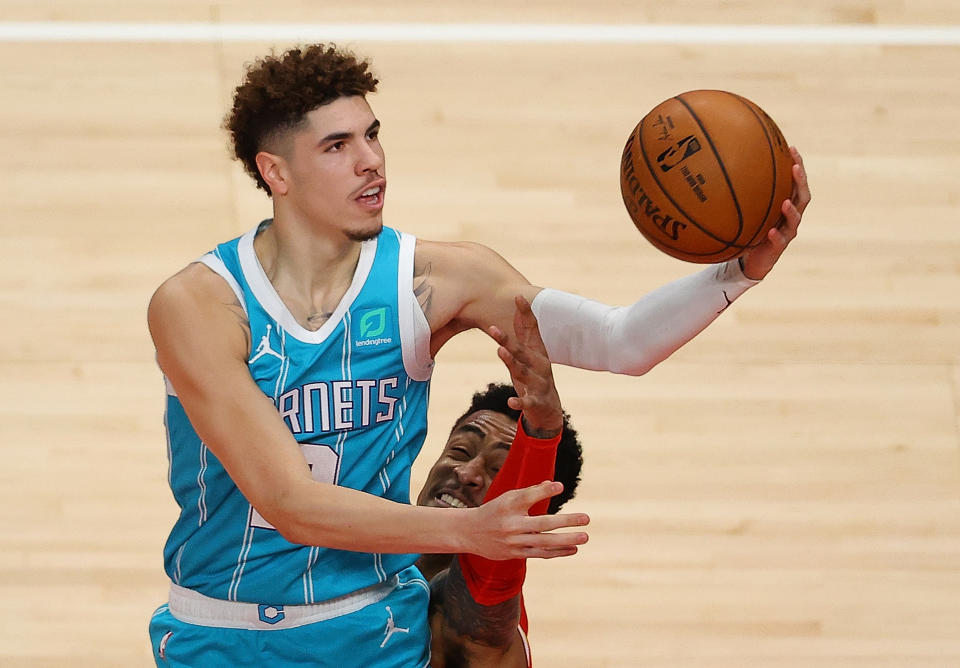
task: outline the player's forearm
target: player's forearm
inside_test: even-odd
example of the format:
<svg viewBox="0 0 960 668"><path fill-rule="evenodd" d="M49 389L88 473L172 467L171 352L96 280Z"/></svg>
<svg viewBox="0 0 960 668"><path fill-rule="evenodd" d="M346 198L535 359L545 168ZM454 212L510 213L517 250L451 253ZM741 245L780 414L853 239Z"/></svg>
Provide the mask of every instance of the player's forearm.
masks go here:
<svg viewBox="0 0 960 668"><path fill-rule="evenodd" d="M452 509L423 507L395 502L352 489L304 480L278 500L271 521L285 538L295 543L364 552L389 553L457 553L466 547L465 537L473 526L475 509Z"/></svg>
<svg viewBox="0 0 960 668"><path fill-rule="evenodd" d="M525 559L492 560L473 554L458 554L450 570L451 574L456 573L456 581L468 589L472 601L483 608L498 605L520 595L526 574ZM528 486L553 477L560 433L546 439L534 438L527 434L523 420L519 420L515 437L503 466L493 481L484 498L485 502L495 498L509 489ZM530 515L541 515L547 512L550 500L545 500L529 508Z"/></svg>
<svg viewBox="0 0 960 668"><path fill-rule="evenodd" d="M744 277L737 261L710 266L700 272L676 280L654 291L628 307L613 307L577 296L553 290L542 290L532 304L551 361L581 368L636 375L645 373L685 344L705 328L737 298L757 282Z"/></svg>

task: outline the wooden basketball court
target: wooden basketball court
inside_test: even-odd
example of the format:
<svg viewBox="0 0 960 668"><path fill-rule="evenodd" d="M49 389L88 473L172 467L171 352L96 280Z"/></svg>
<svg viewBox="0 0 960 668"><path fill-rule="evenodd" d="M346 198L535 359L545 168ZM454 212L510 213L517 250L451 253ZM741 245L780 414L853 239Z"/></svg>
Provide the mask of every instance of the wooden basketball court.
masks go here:
<svg viewBox="0 0 960 668"><path fill-rule="evenodd" d="M536 664L543 667L721 667L944 668L960 666L960 45L954 44L477 41L415 42L353 39L341 42L371 57L382 84L371 102L382 123L390 186L386 223L426 238L482 241L509 259L532 281L620 305L697 268L659 254L634 230L619 198L618 163L624 140L644 112L671 94L698 88L732 89L762 105L804 154L814 195L798 238L773 274L687 347L643 378L556 369L561 395L586 446L583 484L568 508L592 514L591 540L575 558L530 564L526 592ZM246 62L287 40L124 41L68 38L1 40L0 291L0 518L0 666L152 666L146 630L150 614L167 596L160 551L177 510L167 487L162 385L145 324L146 303L158 283L215 244L241 233L269 214L269 204L230 158L220 122ZM0 22L34 21L206 23L491 22L630 25L923 27L960 26L960 6L948 0L809 0L803 3L738 2L452 3L291 3L86 0L77 3L0 1ZM506 376L483 334L459 336L441 351L433 384L432 431L415 471L415 490L473 390Z"/></svg>

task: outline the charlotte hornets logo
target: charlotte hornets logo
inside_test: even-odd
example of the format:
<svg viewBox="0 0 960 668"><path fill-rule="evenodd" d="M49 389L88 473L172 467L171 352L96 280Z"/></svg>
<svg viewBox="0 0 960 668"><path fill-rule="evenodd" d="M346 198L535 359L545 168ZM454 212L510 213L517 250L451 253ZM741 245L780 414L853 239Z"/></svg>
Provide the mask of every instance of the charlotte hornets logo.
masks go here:
<svg viewBox="0 0 960 668"><path fill-rule="evenodd" d="M271 606L273 605L260 604L258 609L260 622L272 625L282 621L285 617L282 605Z"/></svg>
<svg viewBox="0 0 960 668"><path fill-rule="evenodd" d="M362 310L358 313L354 342L354 347L358 349L380 346L393 343L393 321L391 309L385 306Z"/></svg>

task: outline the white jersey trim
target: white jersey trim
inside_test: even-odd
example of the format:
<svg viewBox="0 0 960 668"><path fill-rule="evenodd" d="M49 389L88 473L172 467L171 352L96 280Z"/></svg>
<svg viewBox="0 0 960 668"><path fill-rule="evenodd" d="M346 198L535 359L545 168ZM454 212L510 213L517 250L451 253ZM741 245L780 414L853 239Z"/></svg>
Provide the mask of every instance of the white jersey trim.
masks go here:
<svg viewBox="0 0 960 668"><path fill-rule="evenodd" d="M245 313L247 313L247 309L244 294L239 284L233 275L227 268L221 259L211 252L206 254L196 261L205 265L224 279L232 289Z"/></svg>
<svg viewBox="0 0 960 668"><path fill-rule="evenodd" d="M377 247L377 238L362 243L359 259L351 284L329 319L317 331L311 331L301 326L285 305L264 271L254 250L253 241L260 226L258 225L243 235L238 243L238 253L242 271L253 294L267 313L290 335L301 342L314 344L321 343L336 329L349 307L361 291L372 267Z"/></svg>
<svg viewBox="0 0 960 668"><path fill-rule="evenodd" d="M413 279L416 236L401 232L400 241L398 276L398 316L404 366L409 377L416 381L425 381L430 379L435 362L430 356L430 345L431 333L428 321L413 291Z"/></svg>

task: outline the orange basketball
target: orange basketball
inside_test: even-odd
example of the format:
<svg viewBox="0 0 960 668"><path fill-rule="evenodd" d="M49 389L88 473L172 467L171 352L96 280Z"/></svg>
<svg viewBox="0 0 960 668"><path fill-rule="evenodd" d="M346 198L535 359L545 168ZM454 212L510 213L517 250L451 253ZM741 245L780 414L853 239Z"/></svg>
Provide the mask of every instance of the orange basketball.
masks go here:
<svg viewBox="0 0 960 668"><path fill-rule="evenodd" d="M655 247L678 259L698 263L713 263L731 259L763 241L769 231L780 220L782 202L792 194L792 160L787 143L774 121L757 104L730 92L715 90L695 90L678 95L659 104L642 119L626 141L621 164L621 193L632 222Z"/></svg>

